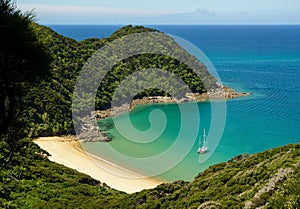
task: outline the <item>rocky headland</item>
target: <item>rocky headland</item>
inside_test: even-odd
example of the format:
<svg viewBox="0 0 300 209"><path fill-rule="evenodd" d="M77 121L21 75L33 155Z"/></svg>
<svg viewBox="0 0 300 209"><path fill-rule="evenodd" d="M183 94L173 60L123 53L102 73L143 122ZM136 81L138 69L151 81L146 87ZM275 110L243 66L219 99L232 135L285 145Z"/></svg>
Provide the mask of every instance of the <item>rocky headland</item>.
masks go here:
<svg viewBox="0 0 300 209"><path fill-rule="evenodd" d="M187 93L186 92L185 97L178 99L173 97L163 96L144 97L144 98L132 100L129 104L124 104L121 106L117 107L113 107L109 109L96 111L96 115L98 119L102 119L110 117L114 117L133 110L136 106L145 104L166 103L164 104L171 103L179 103L195 101L198 102L205 102L211 100L226 100L231 99L248 96L252 94L253 93L245 92L237 92L229 87L225 86L220 86L217 88L212 89L209 91L201 94L199 93Z"/></svg>
<svg viewBox="0 0 300 209"><path fill-rule="evenodd" d="M139 105L160 103L165 104L179 103L190 102L205 102L211 100L225 100L237 98L242 97L249 96L251 93L242 92L242 93L237 92L229 87L219 85L217 88L212 89L207 92L201 94L197 93L186 93L185 97L178 99L173 97L163 96L144 97L144 98L132 100L129 104L124 104L120 106L104 110L100 110L93 112L88 116L82 120L82 127L81 132L78 137L85 142L95 142L99 141L102 142L106 142L111 141L111 138L107 132L100 129L98 124L94 124L95 119L103 119L118 116L124 113L132 111L135 107Z"/></svg>

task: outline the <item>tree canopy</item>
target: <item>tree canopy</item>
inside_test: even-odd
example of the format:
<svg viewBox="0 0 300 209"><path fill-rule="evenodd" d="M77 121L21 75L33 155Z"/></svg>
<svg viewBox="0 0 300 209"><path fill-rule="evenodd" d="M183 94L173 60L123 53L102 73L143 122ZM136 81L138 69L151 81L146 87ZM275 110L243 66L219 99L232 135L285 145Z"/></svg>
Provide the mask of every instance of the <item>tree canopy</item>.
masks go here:
<svg viewBox="0 0 300 209"><path fill-rule="evenodd" d="M33 16L31 13L23 13L9 0L0 0L0 26L1 30L0 37L0 133L5 135L1 137L5 141L9 148L9 155L11 156L15 147L15 141L20 137L25 136L21 133L25 130L20 126L23 126L25 118L20 117L22 111L25 107L21 105L21 98L26 94L28 89L27 86L36 83L46 76L49 69L50 59L50 55L36 37L35 31L31 27ZM3 151L5 157L6 152Z"/></svg>
<svg viewBox="0 0 300 209"><path fill-rule="evenodd" d="M99 49L108 43L121 37L135 33L148 32L157 32L156 30L140 26L133 26L129 25L121 28L112 34L110 37L102 39L92 38L78 42L70 38L58 34L49 28L36 24L32 24L33 29L37 35L39 42L43 43L50 52L52 59L49 80L41 82L38 86L30 86L28 93L23 99L24 106L28 107L25 114L30 116L27 121L30 127L27 132L30 136L72 133L73 128L71 107L74 87L78 76L82 68L89 58ZM113 94L118 84L129 75L138 71L149 68L159 68L173 73L185 82L193 92L197 92L201 93L206 91L202 82L191 69L189 69L186 65L171 57L158 54L142 54L136 56L130 57L118 63L110 70L102 81L101 86L98 90L95 107L99 110L106 109L110 107ZM146 96L152 96L165 95L166 93L158 89L150 89L139 93L135 98L140 98ZM215 78L209 74L204 66L202 66L202 72L206 80L213 84L216 82Z"/></svg>
<svg viewBox="0 0 300 209"><path fill-rule="evenodd" d="M44 47L39 42L31 25L33 15L29 13L22 14L9 0L0 0L0 25L1 29L0 38L0 58L1 56L0 65L0 98L0 131L3 132L11 125L17 104L17 97L22 93L20 89L25 81L32 83L38 81L45 76L49 65L50 57Z"/></svg>

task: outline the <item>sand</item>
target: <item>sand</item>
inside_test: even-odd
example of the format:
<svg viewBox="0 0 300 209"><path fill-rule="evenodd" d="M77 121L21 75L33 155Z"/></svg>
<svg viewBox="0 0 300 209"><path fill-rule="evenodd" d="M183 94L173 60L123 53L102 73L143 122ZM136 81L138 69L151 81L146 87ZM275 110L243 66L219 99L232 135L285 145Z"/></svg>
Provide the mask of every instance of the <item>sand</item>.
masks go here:
<svg viewBox="0 0 300 209"><path fill-rule="evenodd" d="M52 156L49 156L49 160L58 163L86 174L99 181L106 184L110 187L128 193L132 193L140 191L146 189L154 188L158 185L163 183L155 179L150 178L146 178L140 175L127 170L113 164L102 159L97 157L97 158L87 153L83 150L81 148L80 142L69 138L63 137L42 137L34 140L34 142L44 150L45 150Z"/></svg>

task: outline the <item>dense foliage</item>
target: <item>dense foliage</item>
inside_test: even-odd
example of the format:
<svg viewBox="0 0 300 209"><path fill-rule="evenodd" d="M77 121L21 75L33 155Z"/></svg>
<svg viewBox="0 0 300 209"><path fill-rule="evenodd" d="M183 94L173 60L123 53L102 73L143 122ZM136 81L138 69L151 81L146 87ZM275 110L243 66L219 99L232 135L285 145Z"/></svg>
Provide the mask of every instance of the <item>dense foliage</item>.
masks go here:
<svg viewBox="0 0 300 209"><path fill-rule="evenodd" d="M18 10L7 0L0 0L0 26L1 30L0 37L0 96L0 132L5 132L15 119L16 114L15 112L17 108L20 108L18 100L24 90L23 86L25 82L31 85L35 82L39 81L41 77L45 77L49 68L50 57L49 57L47 52L38 40L30 26L32 21L32 15L29 13L23 14Z"/></svg>
<svg viewBox="0 0 300 209"><path fill-rule="evenodd" d="M146 190L133 194L126 194L110 189L85 175L47 160L45 152L41 150L27 138L19 142L19 150L14 160L6 170L0 172L0 208L181 208L220 208L244 208L247 202L251 201L251 208L263 206L263 208L300 208L300 167L300 144L284 146L261 153L248 156L242 155L236 157L229 161L212 166L197 176L194 181L190 182L179 181L172 183L163 184L154 189ZM273 178L281 174L282 178ZM260 190L265 191L258 195ZM270 190L262 190L270 187Z"/></svg>
<svg viewBox="0 0 300 209"><path fill-rule="evenodd" d="M103 200L104 203L124 194L115 190L111 189L97 181L86 175L82 174L58 164L50 162L47 158L48 154L38 148L38 146L32 143L30 139L24 139L17 142L19 148L13 160L5 170L0 171L0 208L84 208L84 205L90 202L90 201Z"/></svg>
<svg viewBox="0 0 300 209"><path fill-rule="evenodd" d="M110 37L101 40L94 38L85 40L78 42L74 40L60 35L46 27L35 24L31 24L40 42L48 49L52 56L53 61L51 64L51 75L47 81L43 81L37 86L30 86L28 89L29 92L23 100L25 106L29 107L25 114L31 127L28 131L29 136L46 135L65 133L73 129L72 123L71 106L74 86L78 75L83 66L88 59L98 49L108 43L120 37L134 33L147 32L156 32L156 30L151 29L140 26L126 26L113 33ZM187 83L192 91L201 93L206 91L202 82L191 69L176 59L166 56L154 54L144 54L130 57L114 66L104 78L100 86L96 100L96 109L103 109L109 108L113 94L118 84L128 76L134 72L149 68L159 68L173 73ZM136 97L152 96L157 95L165 95L166 93L158 89L149 89L136 95ZM206 80L213 85L215 80L207 71L203 65L203 72Z"/></svg>
<svg viewBox="0 0 300 209"><path fill-rule="evenodd" d="M22 99L28 92L28 86L35 86L41 79L46 77L49 69L50 59L49 53L39 41L36 36L34 31L31 27L32 17L31 13L24 14L19 10L8 0L0 0L0 27L1 31L0 36L0 139L0 170L4 168L12 159L14 153L17 148L16 144L18 140L27 135L24 131L26 128L26 117L22 117L22 113L27 107L22 105Z"/></svg>

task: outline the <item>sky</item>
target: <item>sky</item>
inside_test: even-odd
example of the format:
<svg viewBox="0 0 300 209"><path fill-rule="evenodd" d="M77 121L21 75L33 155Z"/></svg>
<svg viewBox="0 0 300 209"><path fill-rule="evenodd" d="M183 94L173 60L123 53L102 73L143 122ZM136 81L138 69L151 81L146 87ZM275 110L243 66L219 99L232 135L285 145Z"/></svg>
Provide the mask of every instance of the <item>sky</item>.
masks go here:
<svg viewBox="0 0 300 209"><path fill-rule="evenodd" d="M160 24L232 24L300 24L300 0L87 0L89 1L80 0L17 0L17 4L20 9L24 11L29 11L33 9L36 16L37 21L42 24L107 24L114 25L137 24L151 25Z"/></svg>

